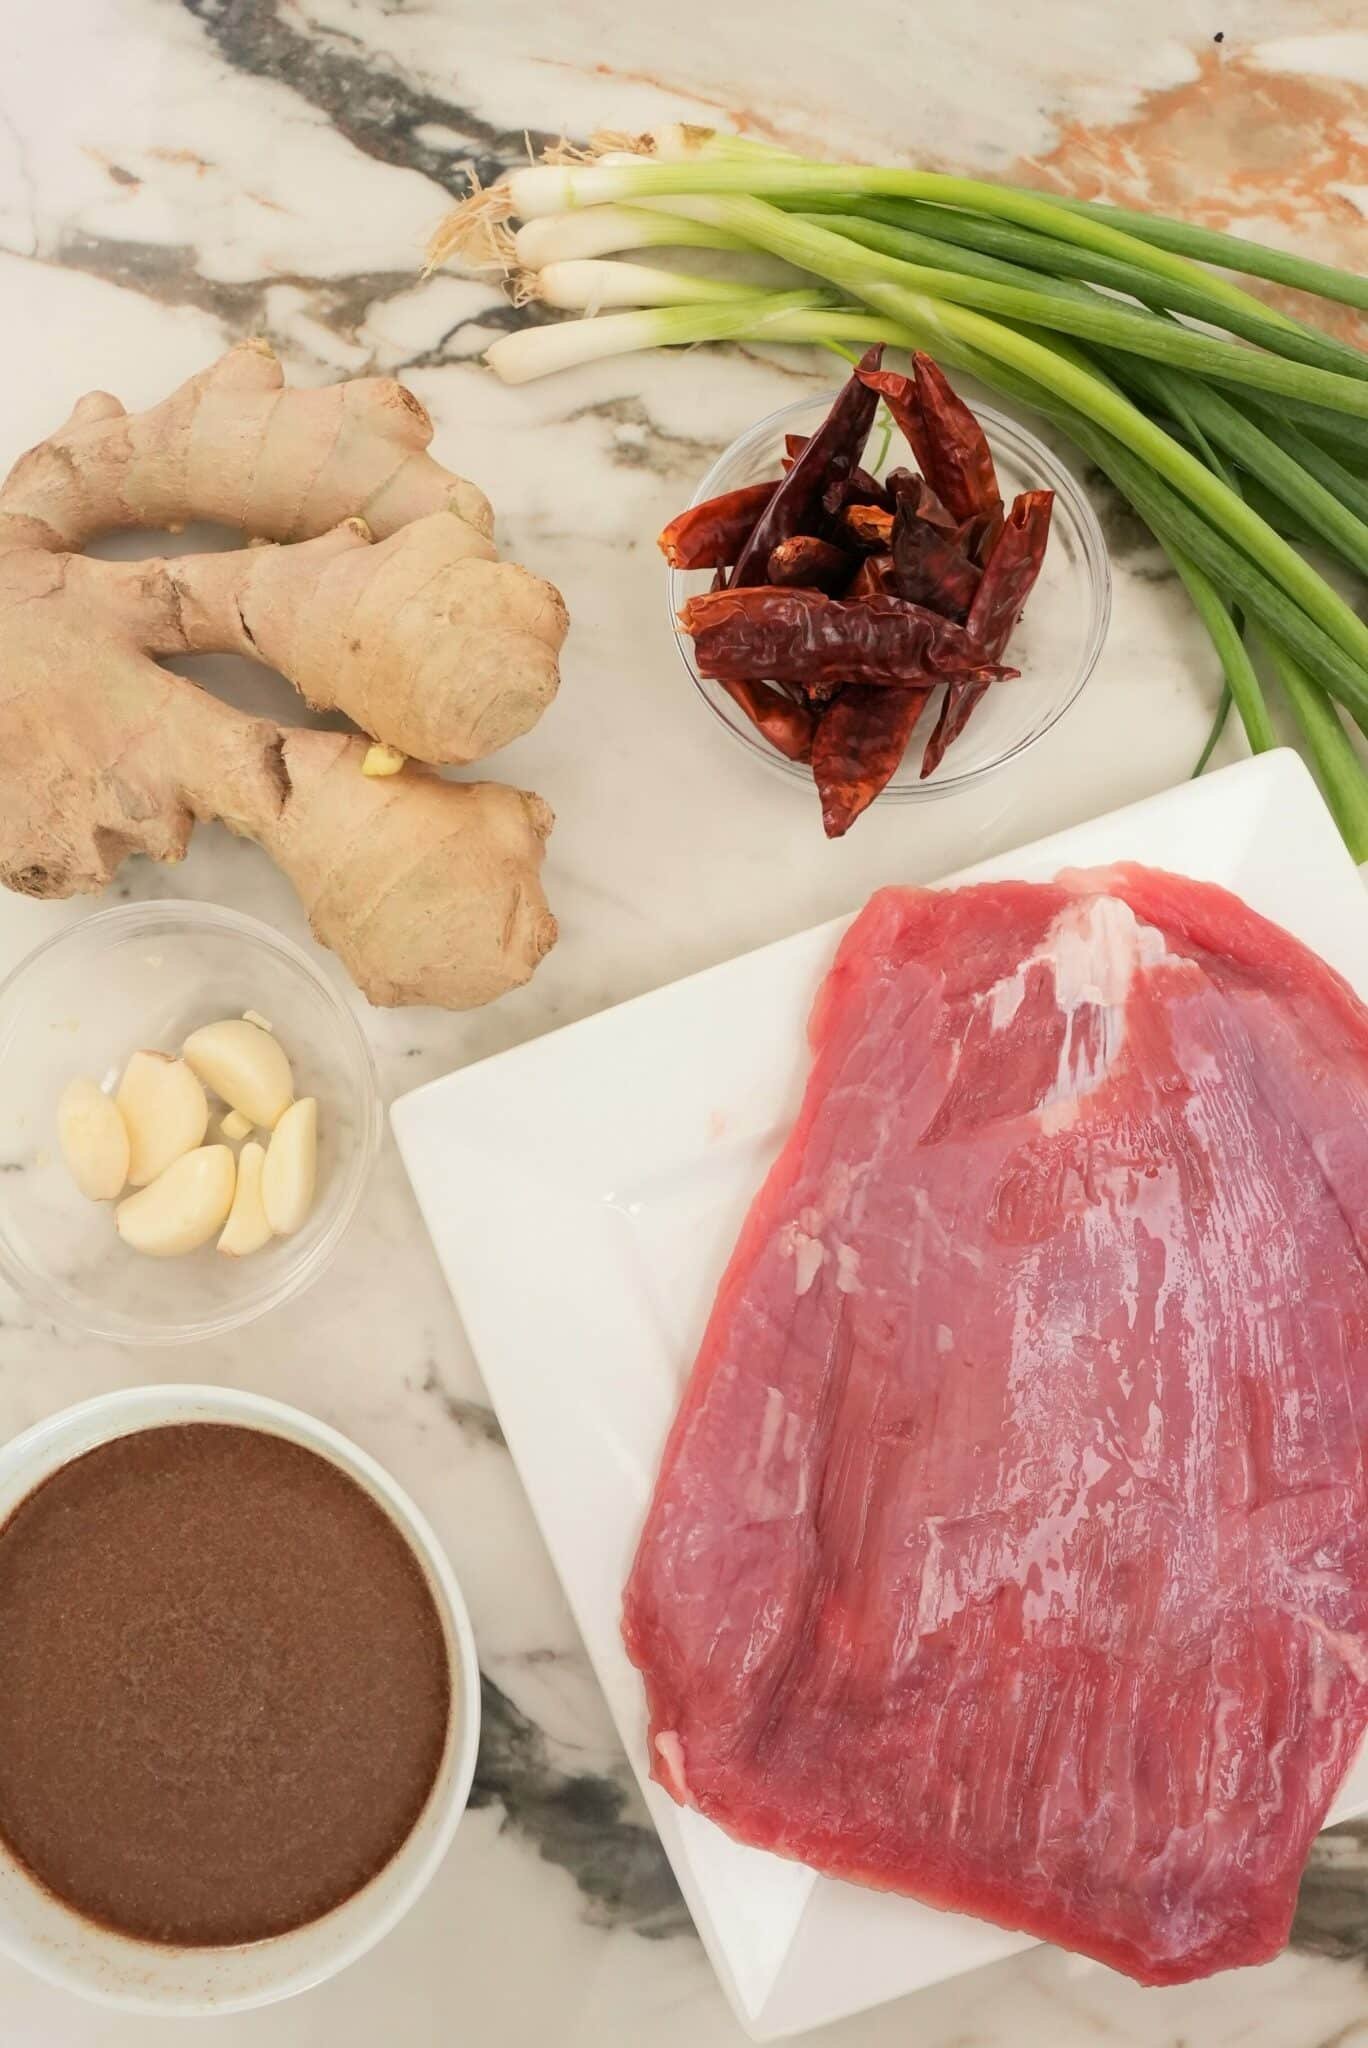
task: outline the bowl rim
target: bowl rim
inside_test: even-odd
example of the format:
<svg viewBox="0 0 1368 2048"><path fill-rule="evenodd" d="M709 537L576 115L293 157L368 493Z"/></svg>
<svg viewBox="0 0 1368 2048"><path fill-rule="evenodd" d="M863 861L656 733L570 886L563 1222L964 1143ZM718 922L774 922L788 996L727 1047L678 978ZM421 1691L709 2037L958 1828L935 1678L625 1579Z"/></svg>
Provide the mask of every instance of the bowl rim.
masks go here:
<svg viewBox="0 0 1368 2048"><path fill-rule="evenodd" d="M385 1466L347 1435L303 1409L245 1389L201 1383L166 1383L116 1389L59 1409L0 1445L0 1488L32 1475L19 1500L83 1452L145 1429L196 1421L233 1423L301 1442L348 1474L374 1498L416 1555L442 1619L452 1673L453 1703L447 1750L425 1807L385 1870L405 1855L440 1793L441 1813L404 1884L329 1956L296 1965L258 1988L220 1996L170 1992L163 1996L96 1983L40 1945L15 1936L0 1917L0 1952L40 1978L102 2007L160 2017L213 2017L279 2002L324 1982L362 1957L399 1923L426 1890L448 1851L468 1804L478 1757L481 1723L481 1682L476 1641L465 1598L445 1548L427 1517ZM263 1954L326 1925L330 1913L268 1941L249 1945L251 1953ZM166 1950L110 1930L98 1930L105 1938L137 1955ZM337 1909L363 1899L383 1870ZM58 1902L76 1928L87 1929L82 1915ZM224 1950L172 1951L214 1957Z"/></svg>
<svg viewBox="0 0 1368 2048"><path fill-rule="evenodd" d="M0 1274L24 1299L67 1328L89 1336L126 1345L162 1348L214 1339L251 1324L311 1286L330 1263L354 1217L376 1161L383 1135L384 1115L375 1058L354 1006L297 943L261 920L219 905L174 896L96 910L38 942L0 982L0 1048L4 1040L8 1011L34 973L56 953L115 939L118 930L170 929L219 931L273 953L307 980L322 999L347 1045L363 1098L357 1108L357 1142L335 1210L326 1227L299 1258L290 1262L271 1286L211 1314L167 1323L149 1322L73 1298L17 1254L0 1224Z"/></svg>
<svg viewBox="0 0 1368 2048"><path fill-rule="evenodd" d="M1047 443L1020 420L976 399L972 408L989 437L1010 445L1018 456L1025 455L1067 507L1079 531L1091 609L1078 664L1068 690L1041 723L998 756L975 767L920 780L891 781L876 801L882 804L935 800L971 788L1003 769L1046 736L1072 707L1094 672L1110 627L1113 587L1110 555L1096 510L1075 473ZM698 695L715 721L764 765L791 783L811 788L811 769L782 755L746 725L734 721L712 695L694 660L691 643L678 621L685 575L696 574L666 566L666 601L674 642ZM833 404L842 387L833 386L781 405L736 436L710 466L689 500L690 509L725 488L728 472L754 444L778 432L786 420Z"/></svg>

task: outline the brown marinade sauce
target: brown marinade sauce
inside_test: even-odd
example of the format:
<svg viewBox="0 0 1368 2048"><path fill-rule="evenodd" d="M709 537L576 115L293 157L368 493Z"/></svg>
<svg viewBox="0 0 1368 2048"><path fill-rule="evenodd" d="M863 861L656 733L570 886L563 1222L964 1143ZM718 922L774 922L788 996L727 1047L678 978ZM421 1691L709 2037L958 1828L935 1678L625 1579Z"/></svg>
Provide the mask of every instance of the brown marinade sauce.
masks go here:
<svg viewBox="0 0 1368 2048"><path fill-rule="evenodd" d="M452 1705L444 1629L411 1547L371 1496L321 1455L258 1429L199 1422L146 1429L78 1456L42 1483L0 1528L0 1838L53 1894L85 1916L138 1939L198 1946L237 1945L277 1935L320 1917L361 1889L399 1850L421 1813L440 1767Z"/></svg>

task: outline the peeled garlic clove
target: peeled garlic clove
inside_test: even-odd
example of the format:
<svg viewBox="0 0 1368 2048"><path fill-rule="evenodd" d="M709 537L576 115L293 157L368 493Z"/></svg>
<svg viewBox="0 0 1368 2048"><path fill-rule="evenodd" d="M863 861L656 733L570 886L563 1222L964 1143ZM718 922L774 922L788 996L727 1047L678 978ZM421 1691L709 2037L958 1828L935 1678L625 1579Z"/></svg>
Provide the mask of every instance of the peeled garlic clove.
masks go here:
<svg viewBox="0 0 1368 2048"><path fill-rule="evenodd" d="M130 1147L128 1180L139 1189L157 1179L174 1161L202 1144L208 1121L208 1103L201 1083L186 1063L162 1052L144 1050L132 1054L114 1098L127 1129Z"/></svg>
<svg viewBox="0 0 1368 2048"><path fill-rule="evenodd" d="M151 1184L122 1201L115 1212L119 1236L133 1249L159 1258L184 1254L199 1248L222 1229L232 1208L236 1175L232 1150L223 1144L201 1147L179 1157Z"/></svg>
<svg viewBox="0 0 1368 2048"><path fill-rule="evenodd" d="M248 1137L254 1127L249 1119L238 1110L234 1109L229 1111L221 1120L220 1129L223 1137L227 1140L237 1142Z"/></svg>
<svg viewBox="0 0 1368 2048"><path fill-rule="evenodd" d="M231 1210L217 1245L218 1252L231 1257L242 1257L261 1249L274 1235L262 1201L262 1174L266 1153L258 1142L249 1142L243 1146L237 1162L237 1177Z"/></svg>
<svg viewBox="0 0 1368 2048"><path fill-rule="evenodd" d="M287 1236L298 1230L311 1210L315 1190L317 1139L317 1100L307 1097L294 1102L275 1126L266 1155L262 1177L262 1201L271 1229L276 1235Z"/></svg>
<svg viewBox="0 0 1368 2048"><path fill-rule="evenodd" d="M289 1061L277 1040L260 1026L244 1018L223 1020L200 1028L186 1039L182 1056L202 1082L255 1125L272 1131L293 1098L293 1078Z"/></svg>
<svg viewBox="0 0 1368 2048"><path fill-rule="evenodd" d="M79 1077L68 1083L59 1100L57 1114L59 1144L68 1167L81 1193L94 1201L114 1200L121 1194L129 1178L130 1144L127 1128L115 1102L89 1077Z"/></svg>

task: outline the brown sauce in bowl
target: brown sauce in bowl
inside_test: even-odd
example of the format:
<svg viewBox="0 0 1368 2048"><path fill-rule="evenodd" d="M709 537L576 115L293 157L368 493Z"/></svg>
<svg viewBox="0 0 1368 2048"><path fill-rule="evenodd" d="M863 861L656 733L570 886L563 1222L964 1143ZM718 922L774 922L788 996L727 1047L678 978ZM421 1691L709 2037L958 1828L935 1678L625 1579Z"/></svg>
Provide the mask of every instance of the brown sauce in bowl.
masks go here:
<svg viewBox="0 0 1368 2048"><path fill-rule="evenodd" d="M452 1709L449 1655L439 1614L418 1560L397 1526L361 1486L321 1455L257 1428L201 1423L150 1428L104 1444L60 1468L23 1501L0 1530L0 1839L47 1889L81 1914L134 1938L196 1947L253 1943L316 1920L357 1892L396 1855L420 1816L440 1767Z"/></svg>

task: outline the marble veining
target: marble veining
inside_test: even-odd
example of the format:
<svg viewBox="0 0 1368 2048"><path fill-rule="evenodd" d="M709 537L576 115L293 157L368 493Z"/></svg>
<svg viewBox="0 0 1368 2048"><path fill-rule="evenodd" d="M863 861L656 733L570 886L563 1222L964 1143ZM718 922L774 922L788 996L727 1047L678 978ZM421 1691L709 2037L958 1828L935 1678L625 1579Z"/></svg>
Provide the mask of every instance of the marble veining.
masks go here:
<svg viewBox="0 0 1368 2048"><path fill-rule="evenodd" d="M680 118L719 121L796 147L1026 177L1238 225L1362 266L1368 191L1368 25L1356 0L1165 0L1126 9L1080 0L962 0L952 11L793 0L776 35L772 10L691 10L518 0L481 12L463 0L47 0L7 21L0 58L0 288L5 302L0 464L30 444L92 385L146 405L241 334L266 333L304 383L375 370L404 375L434 415L438 453L491 493L504 546L563 587L574 618L561 700L494 772L542 791L559 815L546 877L564 937L528 990L473 1016L372 1012L366 1021L387 1095L854 905L881 881L922 879L1180 780L1199 751L1220 686L1212 657L1159 552L1100 477L1087 477L1112 552L1116 606L1102 665L1078 705L1020 769L953 802L871 813L849 840L827 847L797 791L757 772L696 705L670 640L653 534L733 435L795 392L832 382L815 356L742 349L610 362L515 392L496 385L477 360L493 335L543 315L513 308L485 280L417 276L422 243L472 169L485 180L551 138ZM393 1152L388 1147L349 1246L326 1284L247 1336L172 1355L119 1351L52 1329L0 1294L0 1435L101 1389L163 1378L221 1380L299 1403L355 1436L414 1493L448 1547L471 1605L484 1668L484 1738L471 1811L430 1894L371 1957L301 2001L218 2024L224 2048L362 2048L379 2039L483 2048L737 2048L739 2040L629 1775ZM1261 2048L1368 2048L1368 1823L1351 1823L1315 1846L1289 1955L1257 1972L1157 1994L1044 1948L825 2032L827 2048L1067 2048L1225 2043ZM117 895L222 900L304 937L298 907L255 849L208 830L180 869L126 868ZM4 2048L141 2048L146 2024L86 2009L0 1962ZM89 907L0 900L0 970ZM217 657L185 665L203 683L255 708L284 709L284 687L248 664ZM191 2023L157 2028L189 2048Z"/></svg>
<svg viewBox="0 0 1368 2048"><path fill-rule="evenodd" d="M504 1811L505 1825L536 1850L542 1860L567 1871L581 1892L583 1916L589 1925L625 1927L650 1940L691 1933L690 1920L656 1833L642 1815L626 1772L571 1770L556 1765L540 1727L486 1675L482 1684L482 1750L470 1803L477 1808L497 1801Z"/></svg>

